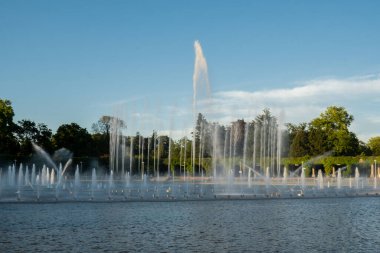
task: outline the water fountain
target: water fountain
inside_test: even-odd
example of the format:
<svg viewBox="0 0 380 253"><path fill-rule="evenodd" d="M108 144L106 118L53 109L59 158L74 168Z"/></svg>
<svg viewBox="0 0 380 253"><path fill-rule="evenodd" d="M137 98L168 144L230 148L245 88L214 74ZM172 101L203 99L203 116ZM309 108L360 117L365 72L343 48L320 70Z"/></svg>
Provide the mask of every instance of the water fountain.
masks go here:
<svg viewBox="0 0 380 253"><path fill-rule="evenodd" d="M372 169L373 181L367 181L360 177L359 168L355 169L354 178L342 176L342 170L338 169L336 177L326 178L320 169L316 178L314 167L310 178L306 169L310 166L302 164L295 171L281 164L281 127L278 121L267 111L251 122L237 121L225 126L214 123L207 125L205 119L197 127L196 122L201 113L208 116L213 109L209 107L210 97L210 86L208 76L208 67L199 41L194 43L195 55L193 82L192 114L193 118L192 136L185 135L181 142L179 168L179 174L175 169L171 128L166 140L156 129L150 137L138 136L125 137L122 117L112 117L110 123L110 152L109 169L92 168L87 172L82 172L77 164L73 169L71 156L67 157L66 166L57 165L47 152L37 145L33 144L35 151L44 161L45 165L26 164L26 166L13 164L4 171L0 170L0 201L90 201L163 201L211 199L250 199L279 197L283 198L308 197L363 196L367 194L377 194L377 182L376 169ZM163 155L163 144L168 145L168 153ZM208 163L209 169L206 174L205 167Z"/></svg>
<svg viewBox="0 0 380 253"><path fill-rule="evenodd" d="M76 199L78 199L80 191L80 185L81 187L80 179L79 166L77 166L75 171L74 180L74 189L73 191L75 200Z"/></svg>
<svg viewBox="0 0 380 253"><path fill-rule="evenodd" d="M356 166L355 173L355 189L359 189L359 183L360 177L359 170Z"/></svg>
<svg viewBox="0 0 380 253"><path fill-rule="evenodd" d="M94 194L97 186L97 182L96 169L94 168L92 169L91 184L91 198L93 201L94 197Z"/></svg>
<svg viewBox="0 0 380 253"><path fill-rule="evenodd" d="M323 190L324 188L324 182L322 172L321 170L318 170L318 174L317 178L318 178L317 180L318 184L318 188L319 190Z"/></svg>
<svg viewBox="0 0 380 253"><path fill-rule="evenodd" d="M122 177L116 177L113 171L100 177L96 168L92 169L89 175L80 173L79 166L76 166L74 175L62 175L62 165L57 174L51 169L49 181L47 181L49 169L45 166L41 167L34 179L26 179L27 167L20 164L18 168L11 166L5 174L0 170L0 202L19 201L27 202L36 200L45 202L56 201L87 201L91 200L98 201L169 201L209 199L207 200L234 199L286 198L305 197L311 198L315 197L360 196L377 196L375 181L370 181L360 177L359 168L355 169L354 177L343 177L341 169L337 170L336 178L325 178L321 170L319 170L315 179L306 176L305 168L300 169L300 175L289 175L284 167L283 177L279 179L270 175L270 170L267 166L264 174L246 165L247 170L254 175L251 182L247 181L248 175L235 176L231 170L225 180L219 177L217 181L201 173L200 178L193 178L185 172L180 176L168 178L157 178L144 174L142 179L138 176L130 176L128 172ZM18 178L14 182L13 177ZM13 174L14 170L18 173Z"/></svg>
<svg viewBox="0 0 380 253"><path fill-rule="evenodd" d="M341 170L339 167L337 177L337 188L339 191L342 187L342 177Z"/></svg>

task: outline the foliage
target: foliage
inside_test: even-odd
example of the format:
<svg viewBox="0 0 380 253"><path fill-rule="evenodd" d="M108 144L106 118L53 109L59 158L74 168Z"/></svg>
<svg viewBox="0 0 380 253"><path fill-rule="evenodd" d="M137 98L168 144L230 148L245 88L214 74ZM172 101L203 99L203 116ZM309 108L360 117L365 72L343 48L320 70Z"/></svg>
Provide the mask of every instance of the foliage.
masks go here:
<svg viewBox="0 0 380 253"><path fill-rule="evenodd" d="M33 149L32 148L32 141L49 152L53 151L52 143L51 141L52 135L52 131L45 124L41 123L37 124L30 120L24 119L18 122L16 133L17 137L20 144L20 155L26 156L32 153Z"/></svg>
<svg viewBox="0 0 380 253"><path fill-rule="evenodd" d="M355 134L348 131L348 129L353 120L353 116L348 113L345 108L341 107L334 106L330 106L321 115L310 122L309 126L310 136L309 140L313 145L312 153L315 155L323 153L332 150L335 155L355 155L357 151L359 143L357 138Z"/></svg>
<svg viewBox="0 0 380 253"><path fill-rule="evenodd" d="M298 125L287 124L287 129L290 142L290 148L289 155L292 157L303 156L307 154L315 156L328 152L333 151L333 154L337 156L345 155L349 156L361 154L361 153L368 154L368 151L362 143L361 144L355 134L349 131L349 127L354 119L343 107L330 106L318 117L307 123L302 123Z"/></svg>
<svg viewBox="0 0 380 253"><path fill-rule="evenodd" d="M13 122L13 120L14 112L10 101L8 100L4 100L0 99L0 154L13 154L17 152L18 148L18 144L16 139L14 135L15 129L16 131L16 126Z"/></svg>
<svg viewBox="0 0 380 253"><path fill-rule="evenodd" d="M289 154L292 157L301 157L306 155L310 153L308 135L307 128L306 130L307 125L306 123L302 123L298 125L294 125L289 123L287 126L289 136L292 141L290 145Z"/></svg>
<svg viewBox="0 0 380 253"><path fill-rule="evenodd" d="M380 136L375 136L377 137L373 137L369 139L368 144L369 147L373 155L380 155Z"/></svg>
<svg viewBox="0 0 380 253"><path fill-rule="evenodd" d="M55 148L58 149L63 147L73 152L75 156L88 156L92 155L92 140L91 136L86 129L81 127L77 123L63 124L57 129L57 133L53 137Z"/></svg>

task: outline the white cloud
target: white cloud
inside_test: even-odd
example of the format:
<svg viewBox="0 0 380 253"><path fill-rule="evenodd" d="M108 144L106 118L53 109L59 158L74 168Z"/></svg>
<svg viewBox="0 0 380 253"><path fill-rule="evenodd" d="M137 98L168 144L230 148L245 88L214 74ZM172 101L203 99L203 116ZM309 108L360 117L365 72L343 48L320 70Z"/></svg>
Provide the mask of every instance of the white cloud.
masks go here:
<svg viewBox="0 0 380 253"><path fill-rule="evenodd" d="M282 111L286 113L284 121L293 123L306 122L316 117L330 105L344 106L355 118L355 122L352 127L352 131L356 132L361 139L365 141L372 135L380 135L380 103L379 99L380 95L380 78L377 76L366 76L347 79L334 79L314 80L306 82L296 87L256 91L252 92L236 90L219 92L214 94L209 112L214 120L219 120L220 122L227 123L238 118L244 118L249 119L253 118L265 108L270 108L274 115L279 115Z"/></svg>
<svg viewBox="0 0 380 253"><path fill-rule="evenodd" d="M361 79L356 79L339 80L337 79L317 80L310 81L301 86L287 89L277 89L252 92L242 91L226 91L217 93L216 96L222 99L237 99L248 102L250 101L269 102L287 102L296 100L303 101L308 100L312 98L318 100L327 97L341 96L342 97L354 97L360 95L372 94L375 93L380 94L380 79Z"/></svg>
<svg viewBox="0 0 380 253"><path fill-rule="evenodd" d="M255 118L265 108L269 108L273 114L280 118L280 122L289 122L293 123L308 122L324 111L326 107L331 105L344 106L350 114L353 114L355 119L351 127L351 131L355 132L361 140L366 141L371 137L380 135L380 83L380 76L367 76L345 79L335 79L311 80L294 87L255 91L251 92L238 90L225 91L214 93L212 97L207 100L199 101L197 107L206 117L210 121L216 121L222 124L228 124L233 121L243 118L248 121ZM138 103L127 106L127 121L130 127L127 132L132 133L138 131L145 135L151 134L153 129L162 134L170 135L175 139L191 133L193 118L191 101L185 102L182 98L181 103L171 103L171 99L164 102L143 104L144 106Z"/></svg>

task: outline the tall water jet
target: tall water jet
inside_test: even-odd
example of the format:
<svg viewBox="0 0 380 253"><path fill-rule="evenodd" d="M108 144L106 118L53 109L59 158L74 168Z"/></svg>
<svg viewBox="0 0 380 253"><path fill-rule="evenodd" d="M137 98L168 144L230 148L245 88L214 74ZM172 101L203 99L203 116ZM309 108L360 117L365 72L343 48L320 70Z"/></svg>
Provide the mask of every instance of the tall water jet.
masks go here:
<svg viewBox="0 0 380 253"><path fill-rule="evenodd" d="M157 166L156 173L157 181L159 181L160 172L159 167L160 169L160 155L161 157L160 150L161 143L160 139L161 140L160 136L157 136Z"/></svg>
<svg viewBox="0 0 380 253"><path fill-rule="evenodd" d="M212 145L212 161L213 173L212 173L214 182L217 178L217 167L219 161L220 163L221 153L220 134L221 130L219 125L218 127L218 124L213 124Z"/></svg>
<svg viewBox="0 0 380 253"><path fill-rule="evenodd" d="M302 165L301 170L301 187L304 191L305 187L305 169Z"/></svg>
<svg viewBox="0 0 380 253"><path fill-rule="evenodd" d="M277 128L277 171L279 178L280 176L281 167L282 143L282 131L281 127L283 124L284 112L282 111L280 115L279 122ZM284 169L285 171L285 168ZM284 173L285 175L285 172Z"/></svg>
<svg viewBox="0 0 380 253"><path fill-rule="evenodd" d="M192 150L192 156L193 174L195 171L195 167L196 145L195 141L196 125L196 119L197 113L203 110L203 114L205 112L204 108L199 108L198 100L209 96L210 92L210 87L208 77L208 68L207 64L206 59L203 54L202 48L198 40L194 42L195 58L193 78L193 127Z"/></svg>
<svg viewBox="0 0 380 253"><path fill-rule="evenodd" d="M46 173L46 177L45 181L47 186L50 187L50 170L51 169L47 168Z"/></svg>
<svg viewBox="0 0 380 253"><path fill-rule="evenodd" d="M224 144L223 159L223 164L224 170L223 174L224 176L228 175L227 170L227 164L226 160L227 154L227 145L228 141L227 139L228 135L226 130L224 133Z"/></svg>
<svg viewBox="0 0 380 253"><path fill-rule="evenodd" d="M56 193L56 200L58 200L60 192L60 190L62 182L63 171L62 168L62 164L60 164L59 167L57 175L57 182L55 186L56 191L55 195Z"/></svg>
<svg viewBox="0 0 380 253"><path fill-rule="evenodd" d="M246 163L247 149L248 134L249 128L249 124L247 123L245 123L244 135L243 148L243 160L242 175L245 168ZM250 174L248 169L248 175L247 173L248 181L249 186L250 184Z"/></svg>
<svg viewBox="0 0 380 253"><path fill-rule="evenodd" d="M253 143L253 147L252 162L252 168L255 172L256 168L256 167L257 161L256 163L257 152L257 148L256 150L257 144L257 140L259 132L259 129L257 124L255 124L254 127ZM256 177L256 173L254 173L254 177Z"/></svg>
<svg viewBox="0 0 380 253"><path fill-rule="evenodd" d="M376 162L375 165L371 165L371 176L373 173L374 181L374 189L377 189L377 177L379 177L375 174L378 174L375 172L379 169L377 168L376 167Z"/></svg>
<svg viewBox="0 0 380 253"><path fill-rule="evenodd" d="M7 177L7 182L8 186L11 186L11 184L12 178L11 180L12 172L12 167L10 166L8 166Z"/></svg>
<svg viewBox="0 0 380 253"><path fill-rule="evenodd" d="M50 176L50 186L53 186L55 183L55 170L52 170Z"/></svg>
<svg viewBox="0 0 380 253"><path fill-rule="evenodd" d="M60 162L58 171L57 176L57 182L55 187L56 191L56 199L58 200L60 192L60 190L63 186L62 181L64 170L66 170L67 167L70 162L71 164L71 160L70 158L66 164L64 169L63 170L62 165Z"/></svg>
<svg viewBox="0 0 380 253"><path fill-rule="evenodd" d="M24 185L29 185L30 184L29 171L28 164L26 167L24 179Z"/></svg>
<svg viewBox="0 0 380 253"><path fill-rule="evenodd" d="M113 171L112 169L110 172L110 174L108 180L108 194L110 200L111 198L114 186Z"/></svg>
<svg viewBox="0 0 380 253"><path fill-rule="evenodd" d="M129 172L130 176L132 176L132 172L133 160L133 145L134 139L132 136L130 139L130 153Z"/></svg>
<svg viewBox="0 0 380 253"><path fill-rule="evenodd" d="M16 174L15 170L15 166L13 163L13 165L8 167L8 185L12 187L15 186L15 182L16 178L15 174Z"/></svg>
<svg viewBox="0 0 380 253"><path fill-rule="evenodd" d="M142 143L142 139L140 135L138 137L138 154L137 165L138 165L137 169L138 173L142 174L141 173L141 167L142 155L141 151ZM141 176L142 178L142 175Z"/></svg>
<svg viewBox="0 0 380 253"><path fill-rule="evenodd" d="M145 141L144 137L141 137L142 141L141 142L142 146L141 144L141 171L142 177L145 173L145 169L144 154L144 149Z"/></svg>
<svg viewBox="0 0 380 253"><path fill-rule="evenodd" d="M153 140L153 174L155 177L156 173L156 147L157 139L156 132L153 131L152 138L153 138L152 142Z"/></svg>
<svg viewBox="0 0 380 253"><path fill-rule="evenodd" d="M21 196L21 192L24 182L23 167L23 166L21 163L19 167L18 178L18 192L17 190L18 198L19 201Z"/></svg>
<svg viewBox="0 0 380 253"><path fill-rule="evenodd" d="M150 175L150 152L151 142L151 138L148 138L148 142L147 157L147 175Z"/></svg>
<svg viewBox="0 0 380 253"><path fill-rule="evenodd" d="M58 171L57 176L57 186L60 186L62 180L63 172L62 164L60 162Z"/></svg>
<svg viewBox="0 0 380 253"><path fill-rule="evenodd" d="M287 185L287 180L288 174L287 167L284 167L283 174L283 184L286 185Z"/></svg>
<svg viewBox="0 0 380 253"><path fill-rule="evenodd" d="M170 177L171 167L171 147L172 145L171 136L169 132L169 139L168 137L169 141L168 156L168 177ZM174 169L173 171L173 181L174 179ZM144 177L144 174L143 175Z"/></svg>
<svg viewBox="0 0 380 253"><path fill-rule="evenodd" d="M36 179L36 169L35 164L32 165L31 180L31 184L34 185L35 185L36 181L35 183Z"/></svg>
<svg viewBox="0 0 380 253"><path fill-rule="evenodd" d="M124 121L119 118L116 116L109 117L104 115L103 120L110 122L109 123L109 131L110 135L109 144L110 155L109 158L110 168L118 173L119 169L120 153L121 153L122 145L121 141L122 135L122 130L126 128ZM119 114L121 113L117 113L117 115Z"/></svg>
<svg viewBox="0 0 380 253"><path fill-rule="evenodd" d="M40 181L40 185L45 186L46 184L46 165L43 165L43 167L41 171L40 178L39 177Z"/></svg>
<svg viewBox="0 0 380 253"><path fill-rule="evenodd" d="M41 199L40 198L40 189L41 181L39 173L36 177L36 192L37 200Z"/></svg>
<svg viewBox="0 0 380 253"><path fill-rule="evenodd" d="M127 187L127 189L130 185L131 178L129 173L128 171L125 175L125 179L124 177L125 183L125 187Z"/></svg>
<svg viewBox="0 0 380 253"><path fill-rule="evenodd" d="M122 137L122 141L121 152L122 156L121 161L121 175L124 175L125 171L125 160L126 150L125 152L126 144L126 138L124 137Z"/></svg>
<svg viewBox="0 0 380 253"><path fill-rule="evenodd" d="M267 192L268 192L270 184L270 171L269 167L266 168L265 177L265 184Z"/></svg>
<svg viewBox="0 0 380 253"><path fill-rule="evenodd" d="M12 168L12 185L15 186L16 184L16 165L13 165Z"/></svg>
<svg viewBox="0 0 380 253"><path fill-rule="evenodd" d="M78 164L75 171L74 180L74 198L77 199L78 197L78 196L80 189L80 177L79 168Z"/></svg>
<svg viewBox="0 0 380 253"><path fill-rule="evenodd" d="M374 189L377 189L377 177L374 177Z"/></svg>
<svg viewBox="0 0 380 253"><path fill-rule="evenodd" d="M96 187L97 182L96 169L94 168L92 169L91 184L91 199L94 199L94 195Z"/></svg>
<svg viewBox="0 0 380 253"><path fill-rule="evenodd" d="M321 170L318 170L318 174L317 178L318 182L318 189L322 190L323 189L324 189L323 175Z"/></svg>
<svg viewBox="0 0 380 253"><path fill-rule="evenodd" d="M341 189L342 177L341 173L341 169L339 167L337 174L337 189Z"/></svg>
<svg viewBox="0 0 380 253"><path fill-rule="evenodd" d="M359 170L356 166L355 173L355 180L354 178L355 185L355 189L359 189L359 181L360 177Z"/></svg>
<svg viewBox="0 0 380 253"><path fill-rule="evenodd" d="M147 188L147 184L148 186L147 182L147 178L148 180L147 174L144 174L143 179L143 184L144 188Z"/></svg>

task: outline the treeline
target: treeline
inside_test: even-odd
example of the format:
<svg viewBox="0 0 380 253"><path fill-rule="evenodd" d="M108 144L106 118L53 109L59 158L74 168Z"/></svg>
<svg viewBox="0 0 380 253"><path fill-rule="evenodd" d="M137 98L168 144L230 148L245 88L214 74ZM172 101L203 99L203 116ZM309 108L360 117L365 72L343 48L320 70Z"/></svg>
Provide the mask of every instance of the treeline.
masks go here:
<svg viewBox="0 0 380 253"><path fill-rule="evenodd" d="M200 163L199 158L204 158L204 162L209 161L211 157L223 158L230 157L246 157L251 160L262 158L279 156L292 158L296 157L315 156L327 153L332 156L357 156L380 155L380 137L372 137L367 144L359 140L355 134L348 129L355 118L342 107L332 106L311 121L298 124L286 123L286 129L279 129L277 119L266 109L252 121L247 122L242 119L237 120L226 126L213 122L209 122L202 114L198 115L197 122L193 134L195 138L195 163ZM104 166L109 167L110 141L112 139L112 128L115 118L108 116L102 116L99 121L93 124L91 132L75 123L62 124L54 134L45 123L37 123L29 119L24 119L14 123L14 112L10 101L0 99L0 155L9 159L15 159L19 157L28 158L34 154L32 141L51 154L57 149L65 148L73 152L75 157L87 158L92 157L98 159ZM187 168L191 167L192 142L191 137L184 137L176 141L166 136L158 136L157 132L153 132L150 136L141 136L139 132L134 136L122 136L117 139L116 152L134 156L131 160L135 162L134 166L142 166L137 162L143 156L145 160L151 167L157 162L156 166L160 171L168 167L183 166ZM126 128L127 124L117 118L120 128ZM259 164L265 167L270 164L270 160L267 165ZM128 166L125 161L124 167Z"/></svg>
<svg viewBox="0 0 380 253"><path fill-rule="evenodd" d="M0 165L7 165L7 163L15 161L28 161L35 154L32 143L34 143L41 147L48 153L53 154L55 150L65 148L71 151L76 158L84 158L80 160L85 160L91 157L95 157L105 164L107 163L109 146L108 141L108 137L104 135L95 133L91 134L84 128L75 123L65 124L59 126L55 134L45 123L37 123L29 119L23 119L14 123L14 111L12 107L11 101L0 99Z"/></svg>

